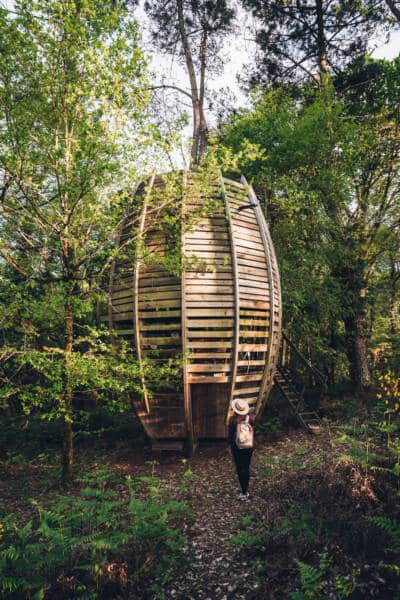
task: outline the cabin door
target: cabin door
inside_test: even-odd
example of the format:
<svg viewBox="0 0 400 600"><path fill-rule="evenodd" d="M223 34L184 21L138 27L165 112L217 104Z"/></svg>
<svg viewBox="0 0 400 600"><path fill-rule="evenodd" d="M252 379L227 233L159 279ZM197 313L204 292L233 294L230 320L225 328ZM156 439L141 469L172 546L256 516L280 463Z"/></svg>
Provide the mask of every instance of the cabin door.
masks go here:
<svg viewBox="0 0 400 600"><path fill-rule="evenodd" d="M194 435L195 439L202 438L225 438L227 435L227 429L225 425L225 420L229 402L229 396L230 388L229 384L191 384L191 395Z"/></svg>

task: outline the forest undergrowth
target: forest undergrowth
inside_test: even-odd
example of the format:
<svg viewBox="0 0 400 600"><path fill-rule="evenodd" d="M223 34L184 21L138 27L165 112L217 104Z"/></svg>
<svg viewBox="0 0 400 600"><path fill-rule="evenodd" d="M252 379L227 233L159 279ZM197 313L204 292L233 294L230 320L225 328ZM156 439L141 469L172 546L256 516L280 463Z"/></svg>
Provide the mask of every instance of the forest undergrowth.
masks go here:
<svg viewBox="0 0 400 600"><path fill-rule="evenodd" d="M227 600L234 599L332 599L400 598L399 569L400 531L399 510L399 452L395 425L382 422L375 413L349 400L339 415L332 400L320 436L312 436L280 419L269 409L259 430L253 463L250 503L239 502L232 463L226 444L201 444L193 459L167 454L149 457L136 430L136 444L129 443L135 427L121 420L119 432L114 422L112 436L105 426L93 437L89 433L80 441L74 483L66 489L59 488L59 462L56 431L47 431L47 448L44 439L23 445L16 434L12 445L9 435L3 434L2 447L8 442L1 468L0 501L1 524L0 579L4 598L182 598ZM29 441L29 432L19 431Z"/></svg>

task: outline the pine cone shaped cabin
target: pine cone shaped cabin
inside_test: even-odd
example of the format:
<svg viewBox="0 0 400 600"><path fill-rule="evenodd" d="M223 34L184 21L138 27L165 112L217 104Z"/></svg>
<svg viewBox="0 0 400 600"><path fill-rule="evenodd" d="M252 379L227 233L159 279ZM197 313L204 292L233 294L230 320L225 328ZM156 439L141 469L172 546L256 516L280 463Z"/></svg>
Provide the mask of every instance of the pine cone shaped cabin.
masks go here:
<svg viewBox="0 0 400 600"><path fill-rule="evenodd" d="M111 274L108 322L116 337L123 337L134 347L140 367L142 392L133 398L134 408L151 440L181 440L190 454L197 438L226 438L231 399L245 398L259 416L273 384L281 333L281 297L278 267L268 227L254 191L243 178L239 182L206 173L187 171L151 177L136 190L132 206L140 209L139 214L129 213L121 230L120 245L135 240L125 254L114 263Z"/></svg>

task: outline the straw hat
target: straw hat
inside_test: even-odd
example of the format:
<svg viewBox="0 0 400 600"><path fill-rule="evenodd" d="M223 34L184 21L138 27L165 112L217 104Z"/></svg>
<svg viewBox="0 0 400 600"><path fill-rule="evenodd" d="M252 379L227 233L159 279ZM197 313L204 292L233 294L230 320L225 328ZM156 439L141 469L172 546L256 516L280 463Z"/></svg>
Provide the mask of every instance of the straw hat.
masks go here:
<svg viewBox="0 0 400 600"><path fill-rule="evenodd" d="M236 414L241 415L246 415L248 414L250 409L249 405L247 401L243 399L237 398L232 401L231 406L232 409Z"/></svg>

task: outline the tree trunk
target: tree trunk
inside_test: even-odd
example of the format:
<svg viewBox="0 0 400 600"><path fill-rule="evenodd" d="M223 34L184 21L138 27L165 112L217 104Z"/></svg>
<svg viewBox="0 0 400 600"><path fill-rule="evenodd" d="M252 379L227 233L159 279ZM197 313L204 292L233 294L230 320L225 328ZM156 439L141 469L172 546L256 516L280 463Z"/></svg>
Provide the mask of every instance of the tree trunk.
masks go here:
<svg viewBox="0 0 400 600"><path fill-rule="evenodd" d="M391 257L390 260L391 265L390 274L390 332L392 335L397 333L399 329L399 295L398 286L400 279L400 275L398 265L398 261Z"/></svg>
<svg viewBox="0 0 400 600"><path fill-rule="evenodd" d="M62 456L62 481L64 484L71 480L72 476L73 458L73 431L72 427L73 423L73 390L71 386L69 371L70 371L71 356L73 347L73 310L70 298L67 298L65 305L65 330L66 338L64 364L64 390L63 394L64 406L64 425Z"/></svg>
<svg viewBox="0 0 400 600"><path fill-rule="evenodd" d="M202 127L202 115L203 113L202 100L199 93L193 59L187 34L184 21L183 2L182 0L177 0L179 31L184 52L186 65L188 70L189 79L191 88L191 95L193 111L193 139L191 153L191 165L198 165L200 160L201 137Z"/></svg>
<svg viewBox="0 0 400 600"><path fill-rule="evenodd" d="M371 383L371 378L368 357L367 338L366 331L367 325L366 320L365 301L365 297L360 297L356 303L353 314L349 315L344 321L346 334L346 348L350 366L350 376L360 391L366 391L369 387Z"/></svg>
<svg viewBox="0 0 400 600"><path fill-rule="evenodd" d="M316 0L317 26L317 34L318 56L318 65L320 73L321 80L321 84L324 85L328 71L328 67L327 48L324 27L324 23L323 4L322 0Z"/></svg>

